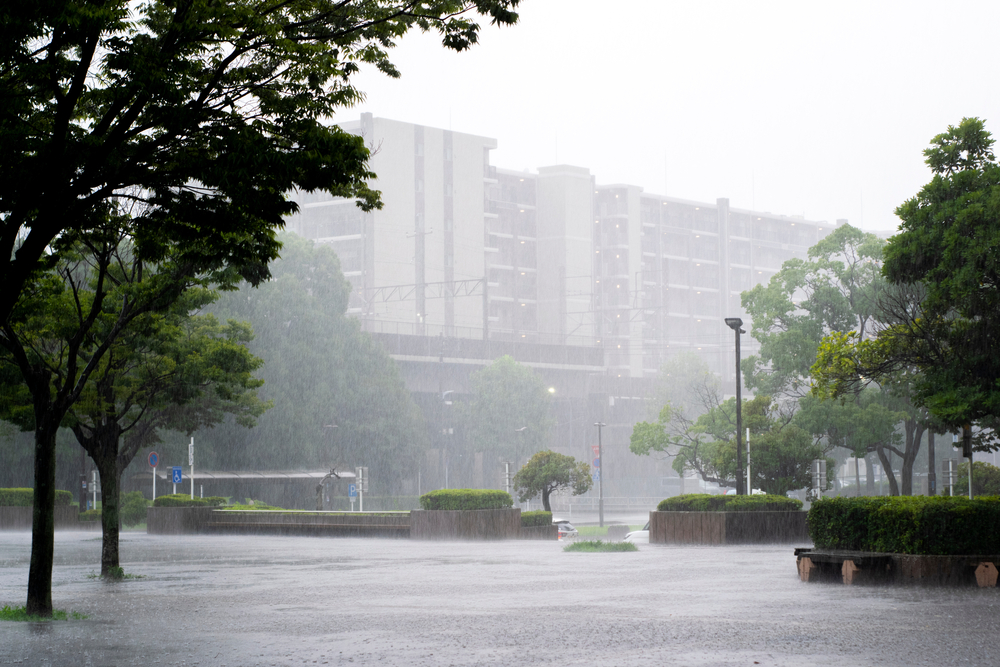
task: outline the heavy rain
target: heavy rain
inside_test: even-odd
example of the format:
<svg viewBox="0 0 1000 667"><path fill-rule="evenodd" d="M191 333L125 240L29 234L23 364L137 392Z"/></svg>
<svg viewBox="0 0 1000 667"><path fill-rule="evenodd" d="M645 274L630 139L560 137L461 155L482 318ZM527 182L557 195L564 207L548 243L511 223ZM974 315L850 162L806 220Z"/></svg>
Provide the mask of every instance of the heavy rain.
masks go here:
<svg viewBox="0 0 1000 667"><path fill-rule="evenodd" d="M1000 93L985 84L995 56L987 44L940 26L1000 21L1000 8L984 2L811 6L637 2L626 11L595 0L357 1L136 3L59 0L57 13L29 3L1 19L11 48L1 55L0 212L5 242L0 312L0 662L16 664L553 664L830 665L997 664L990 626L996 618L1000 479L1000 320L1000 167L993 150ZM563 551L593 539L595 554Z"/></svg>

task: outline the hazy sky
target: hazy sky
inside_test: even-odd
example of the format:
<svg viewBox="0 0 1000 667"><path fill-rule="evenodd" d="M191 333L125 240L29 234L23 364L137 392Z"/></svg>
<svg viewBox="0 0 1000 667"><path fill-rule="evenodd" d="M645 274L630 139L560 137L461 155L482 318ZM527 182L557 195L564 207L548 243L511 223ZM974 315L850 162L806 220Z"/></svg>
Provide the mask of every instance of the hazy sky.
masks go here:
<svg viewBox="0 0 1000 667"><path fill-rule="evenodd" d="M894 229L898 223L893 210L930 179L921 153L931 138L968 115L985 118L989 130L1000 134L1000 91L996 73L1000 60L995 44L1000 15L999 2L836 2L523 0L520 23L511 29L486 29L478 46L462 55L445 50L433 35L408 35L392 55L403 76L397 81L367 70L358 81L367 101L336 119L353 119L362 113L497 138L492 163L506 169L532 169L558 162L588 167L600 183L635 183L650 192L703 201L729 196L732 206L823 220L842 218L870 230Z"/></svg>

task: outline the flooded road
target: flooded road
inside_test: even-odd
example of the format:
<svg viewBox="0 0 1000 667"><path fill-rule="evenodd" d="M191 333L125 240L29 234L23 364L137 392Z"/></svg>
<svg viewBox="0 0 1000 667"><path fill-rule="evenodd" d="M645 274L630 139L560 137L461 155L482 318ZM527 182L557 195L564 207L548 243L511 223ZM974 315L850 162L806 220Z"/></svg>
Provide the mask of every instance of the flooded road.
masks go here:
<svg viewBox="0 0 1000 667"><path fill-rule="evenodd" d="M88 576L99 571L100 538L95 534L59 532L57 538L53 598L56 608L88 614L88 620L38 624L0 623L0 663L43 666L164 665L240 666L263 665L748 665L1000 665L996 634L1000 589L863 588L798 582L791 546L741 547L662 547L641 545L639 553L563 553L563 543L527 541L471 543L342 538L122 535L122 560L125 571L143 577L110 584ZM0 604L23 605L30 552L29 533L0 533Z"/></svg>

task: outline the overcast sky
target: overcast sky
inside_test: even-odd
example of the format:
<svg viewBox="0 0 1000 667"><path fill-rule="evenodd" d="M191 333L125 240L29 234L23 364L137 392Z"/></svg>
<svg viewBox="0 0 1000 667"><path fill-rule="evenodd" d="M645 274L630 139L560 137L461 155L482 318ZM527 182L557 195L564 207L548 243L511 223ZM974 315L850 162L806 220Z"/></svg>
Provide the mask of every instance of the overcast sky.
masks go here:
<svg viewBox="0 0 1000 667"><path fill-rule="evenodd" d="M842 217L868 230L892 230L899 224L893 210L930 179L921 153L931 138L968 115L985 118L989 130L1000 133L997 34L1000 18L999 2L819 2L522 0L520 24L512 28L484 30L480 44L462 55L443 49L432 35L407 36L392 55L403 76L397 81L367 70L357 80L367 99L335 120L355 119L361 113L497 138L492 164L520 171L556 163L588 167L600 183L630 183L655 193L708 202L728 196L732 206L829 221Z"/></svg>

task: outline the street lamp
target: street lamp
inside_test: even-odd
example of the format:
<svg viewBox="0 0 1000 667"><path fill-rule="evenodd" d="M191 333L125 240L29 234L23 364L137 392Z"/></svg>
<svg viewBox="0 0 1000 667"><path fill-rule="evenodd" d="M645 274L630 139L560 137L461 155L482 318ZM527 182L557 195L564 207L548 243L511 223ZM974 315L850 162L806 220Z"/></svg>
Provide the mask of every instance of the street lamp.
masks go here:
<svg viewBox="0 0 1000 667"><path fill-rule="evenodd" d="M737 495L744 495L746 492L743 481L743 463L741 437L742 426L741 415L742 410L740 360L740 333L747 333L741 329L743 322L741 318L725 318L725 323L735 332L736 406L736 441L737 463L736 486Z"/></svg>
<svg viewBox="0 0 1000 667"><path fill-rule="evenodd" d="M604 523L603 500L603 470L602 429L607 424L603 422L597 422L594 424L598 429L599 442L598 455L598 471L599 493L599 526L603 527Z"/></svg>

